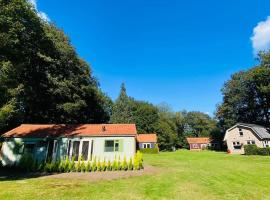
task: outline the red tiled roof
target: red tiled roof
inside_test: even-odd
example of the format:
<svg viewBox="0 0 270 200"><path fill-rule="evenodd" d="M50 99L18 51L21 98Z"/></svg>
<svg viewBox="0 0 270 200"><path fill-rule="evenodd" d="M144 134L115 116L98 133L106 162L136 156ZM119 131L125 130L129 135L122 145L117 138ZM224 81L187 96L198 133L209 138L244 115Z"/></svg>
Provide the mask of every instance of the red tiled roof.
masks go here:
<svg viewBox="0 0 270 200"><path fill-rule="evenodd" d="M200 143L201 144L206 143L210 143L210 138L206 137L198 137L196 138L187 138L187 140L189 144L196 143Z"/></svg>
<svg viewBox="0 0 270 200"><path fill-rule="evenodd" d="M157 135L155 134L138 134L137 137L137 141L140 142L155 142L156 144L157 140Z"/></svg>
<svg viewBox="0 0 270 200"><path fill-rule="evenodd" d="M48 137L71 136L102 136L125 135L137 135L136 127L135 124L80 124L76 125L58 124L23 124L7 132L2 135L4 137L34 137L39 138Z"/></svg>

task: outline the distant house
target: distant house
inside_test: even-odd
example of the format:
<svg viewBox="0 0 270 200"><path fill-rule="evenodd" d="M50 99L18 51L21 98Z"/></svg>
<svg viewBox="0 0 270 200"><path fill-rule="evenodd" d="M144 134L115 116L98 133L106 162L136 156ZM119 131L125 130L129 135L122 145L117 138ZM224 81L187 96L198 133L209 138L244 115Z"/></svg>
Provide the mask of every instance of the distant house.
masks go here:
<svg viewBox="0 0 270 200"><path fill-rule="evenodd" d="M244 145L248 145L253 144L257 145L259 147L269 147L270 145L270 133L269 128L254 124L241 123L237 123L237 124L227 130L225 135L224 140L227 144L228 150L228 152L235 154L244 154Z"/></svg>
<svg viewBox="0 0 270 200"><path fill-rule="evenodd" d="M208 147L210 147L215 145L215 143L211 143L211 141L209 137L189 137L188 136L187 141L189 145L189 149L192 150L200 150L204 149Z"/></svg>
<svg viewBox="0 0 270 200"><path fill-rule="evenodd" d="M81 155L84 161L91 160L95 157L108 160L113 160L115 157L123 159L124 157L128 160L135 155L136 149L136 141L137 133L135 124L88 124L76 125L54 124L36 125L38 124L22 124L22 125L5 133L3 136L4 140L1 151L1 160L4 165L12 165L19 161L23 154L30 154L38 161L62 159L66 157L70 159L74 158L76 162Z"/></svg>
<svg viewBox="0 0 270 200"><path fill-rule="evenodd" d="M157 143L157 135L155 134L138 134L137 136L137 140L139 149L150 148L155 148L155 146Z"/></svg>

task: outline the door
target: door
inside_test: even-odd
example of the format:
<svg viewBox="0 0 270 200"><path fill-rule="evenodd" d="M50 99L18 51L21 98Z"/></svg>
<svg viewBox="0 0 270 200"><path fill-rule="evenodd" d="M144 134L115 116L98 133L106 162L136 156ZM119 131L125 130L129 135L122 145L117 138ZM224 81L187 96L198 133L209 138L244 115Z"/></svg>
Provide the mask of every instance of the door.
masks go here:
<svg viewBox="0 0 270 200"><path fill-rule="evenodd" d="M58 141L56 140L52 141L54 142L53 145L53 149L52 158L54 162L57 158L58 146Z"/></svg>
<svg viewBox="0 0 270 200"><path fill-rule="evenodd" d="M54 141L53 142L52 140L48 142L47 151L46 161L49 162L53 161L52 160L53 153Z"/></svg>
<svg viewBox="0 0 270 200"><path fill-rule="evenodd" d="M73 141L72 156L72 160L74 158L75 161L78 161L79 155L79 153L80 141Z"/></svg>

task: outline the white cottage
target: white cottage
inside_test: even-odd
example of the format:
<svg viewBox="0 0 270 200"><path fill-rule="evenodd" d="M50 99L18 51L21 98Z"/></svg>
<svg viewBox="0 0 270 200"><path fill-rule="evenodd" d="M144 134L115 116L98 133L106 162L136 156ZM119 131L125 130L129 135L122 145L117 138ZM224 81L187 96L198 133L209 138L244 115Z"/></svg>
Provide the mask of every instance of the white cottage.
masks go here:
<svg viewBox="0 0 270 200"><path fill-rule="evenodd" d="M237 124L227 130L224 139L224 141L226 141L229 153L238 154L244 154L244 145L248 145L253 144L257 145L257 147L269 147L270 143L270 133L269 128L254 124L241 123L237 123Z"/></svg>
<svg viewBox="0 0 270 200"><path fill-rule="evenodd" d="M56 124L22 124L22 125L5 133L2 136L4 140L1 151L1 160L4 165L12 165L19 161L19 160L24 153L32 154L35 159L39 161L50 160L57 160L66 158L78 160L80 155L84 161L92 160L96 157L102 160L111 161L115 158L123 159L124 157L128 160L134 156L136 152L136 139L137 133L135 124L84 124L78 125Z"/></svg>

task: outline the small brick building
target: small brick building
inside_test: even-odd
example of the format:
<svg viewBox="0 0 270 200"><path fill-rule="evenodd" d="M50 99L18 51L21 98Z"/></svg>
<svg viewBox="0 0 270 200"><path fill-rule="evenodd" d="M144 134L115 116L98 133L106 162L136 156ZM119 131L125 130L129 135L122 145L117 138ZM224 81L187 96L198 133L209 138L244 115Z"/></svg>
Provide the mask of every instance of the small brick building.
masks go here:
<svg viewBox="0 0 270 200"><path fill-rule="evenodd" d="M138 147L139 149L150 148L155 148L155 146L157 143L157 135L155 134L138 134L137 137L137 141Z"/></svg>
<svg viewBox="0 0 270 200"><path fill-rule="evenodd" d="M201 150L203 149L211 146L211 142L210 138L206 137L198 137L194 138L187 138L188 143L189 145L189 149L192 150Z"/></svg>

